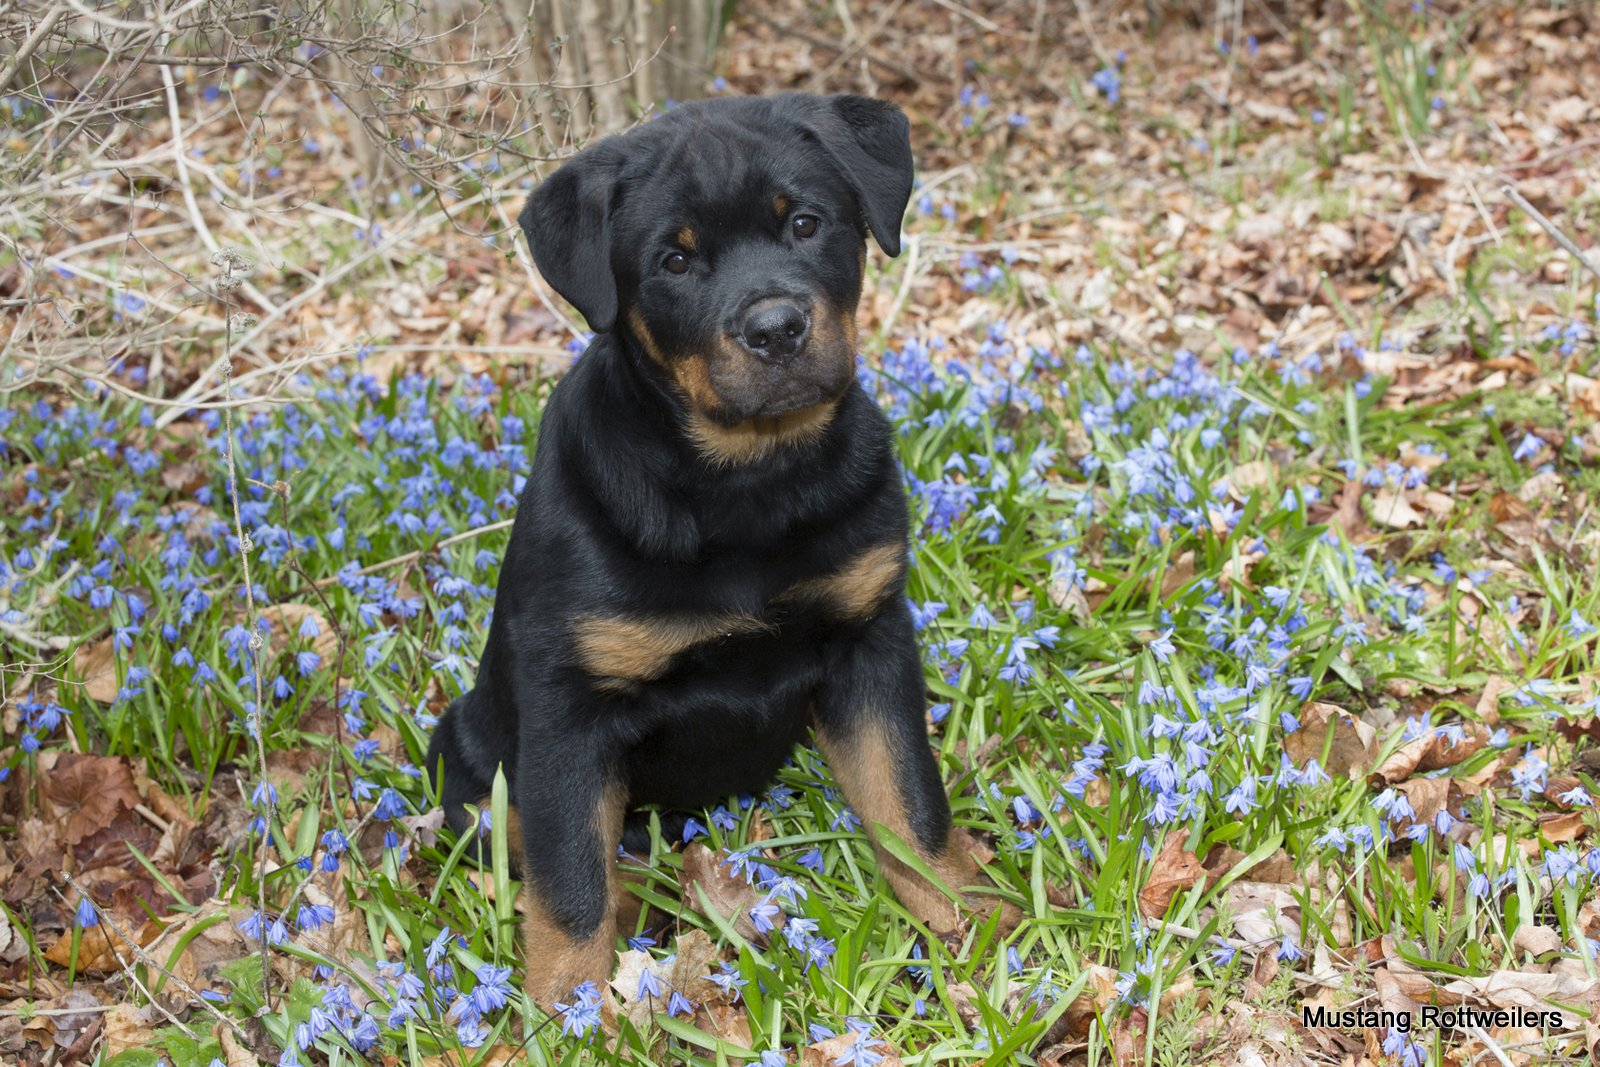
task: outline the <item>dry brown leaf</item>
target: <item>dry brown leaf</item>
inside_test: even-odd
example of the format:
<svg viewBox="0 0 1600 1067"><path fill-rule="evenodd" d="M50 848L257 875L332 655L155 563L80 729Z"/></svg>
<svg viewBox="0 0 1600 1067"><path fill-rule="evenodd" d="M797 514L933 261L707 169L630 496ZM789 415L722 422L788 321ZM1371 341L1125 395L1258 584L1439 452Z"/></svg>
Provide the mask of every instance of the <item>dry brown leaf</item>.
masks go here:
<svg viewBox="0 0 1600 1067"><path fill-rule="evenodd" d="M746 1012L743 1008L714 1003L700 1006L694 1017L696 1027L720 1039L743 1049L750 1049L754 1042Z"/></svg>
<svg viewBox="0 0 1600 1067"><path fill-rule="evenodd" d="M1414 1019L1420 1010L1423 1001L1433 1002L1432 985L1424 976L1413 974L1399 974L1387 968L1378 968L1373 973L1379 1004L1385 1010L1396 1012L1409 1012Z"/></svg>
<svg viewBox="0 0 1600 1067"><path fill-rule="evenodd" d="M1187 551L1171 561L1163 573L1161 583L1161 597L1167 599L1193 581L1197 575L1193 551Z"/></svg>
<svg viewBox="0 0 1600 1067"><path fill-rule="evenodd" d="M1500 723L1499 703L1500 697L1513 688L1513 684L1501 675L1493 674L1486 680L1484 689L1475 706L1475 713L1479 719L1490 726L1496 726Z"/></svg>
<svg viewBox="0 0 1600 1067"><path fill-rule="evenodd" d="M1470 758L1488 742L1488 731L1479 724L1463 724L1463 738L1458 743L1433 728L1425 735L1403 745L1379 765L1371 777L1375 786L1396 783L1412 776L1457 765Z"/></svg>
<svg viewBox="0 0 1600 1067"><path fill-rule="evenodd" d="M106 974L118 972L121 968L119 959L132 959L129 947L121 936L110 934L104 922L94 926L83 928L81 932L77 961L78 970ZM73 930L68 929L45 951L45 958L60 967L70 967ZM161 924L153 920L147 920L134 935L142 947L152 942L161 932Z"/></svg>
<svg viewBox="0 0 1600 1067"><path fill-rule="evenodd" d="M1130 1067L1137 1067L1144 1063L1144 1051L1149 1022L1148 1012L1141 1008L1135 1008L1116 1022L1112 1030L1113 1062Z"/></svg>
<svg viewBox="0 0 1600 1067"><path fill-rule="evenodd" d="M801 1064L805 1067L831 1067L847 1056L860 1038L853 1032L848 1031L833 1037L807 1046L802 1055ZM903 1061L887 1042L875 1037L866 1037L862 1045L883 1058L876 1061L880 1067L903 1067Z"/></svg>
<svg viewBox="0 0 1600 1067"><path fill-rule="evenodd" d="M722 988L710 980L709 975L716 971L721 953L704 930L690 929L678 936L673 945L674 959L669 979L673 987L695 1002L699 1003L726 998Z"/></svg>
<svg viewBox="0 0 1600 1067"><path fill-rule="evenodd" d="M618 953L616 971L609 984L619 1001L618 1015L631 1021L641 1032L654 1012L665 1008L665 1001L671 994L666 989L666 976L661 972L652 956L644 950L631 949ZM664 989L660 999L651 996L639 997L640 983L648 969Z"/></svg>
<svg viewBox="0 0 1600 1067"><path fill-rule="evenodd" d="M1541 816L1538 822L1538 834L1553 844L1570 843L1588 832L1589 824L1583 811L1572 811L1566 813ZM1539 848L1538 841L1531 841L1536 854Z"/></svg>
<svg viewBox="0 0 1600 1067"><path fill-rule="evenodd" d="M268 636L269 643L277 641L287 641L299 647L307 647L319 656L324 666L333 667L337 655L338 641L336 632L319 610L304 604L287 603L265 607L258 613L274 625ZM316 635L308 639L300 636L301 627L308 621L318 629ZM309 639L309 645L304 644Z"/></svg>
<svg viewBox="0 0 1600 1067"><path fill-rule="evenodd" d="M1368 498L1368 515L1371 522L1375 525L1391 529L1402 530L1423 525L1425 517L1414 508L1404 495L1384 488Z"/></svg>
<svg viewBox="0 0 1600 1067"><path fill-rule="evenodd" d="M1244 999L1248 1002L1255 1002L1259 1000L1266 986L1270 984L1280 971L1275 949L1269 948L1259 952L1254 956L1250 976L1244 981Z"/></svg>
<svg viewBox="0 0 1600 1067"><path fill-rule="evenodd" d="M114 702L119 688L114 656L114 636L108 636L92 644L81 645L74 656L74 670L83 683L82 692L97 702L108 704Z"/></svg>
<svg viewBox="0 0 1600 1067"><path fill-rule="evenodd" d="M1269 489L1273 479L1273 470L1269 460L1252 460L1228 469L1226 480L1236 499L1242 502L1256 491Z"/></svg>
<svg viewBox="0 0 1600 1067"><path fill-rule="evenodd" d="M1079 1041L1086 1038L1097 1018L1104 1018L1119 996L1116 986L1120 974L1116 969L1093 963L1089 969L1088 979L1084 991L1079 994L1066 1009L1063 1017L1067 1023L1066 1032Z"/></svg>
<svg viewBox="0 0 1600 1067"><path fill-rule="evenodd" d="M219 1022L212 1030L222 1049L226 1067L261 1067L261 1060L241 1044L230 1027Z"/></svg>
<svg viewBox="0 0 1600 1067"><path fill-rule="evenodd" d="M1440 810L1447 810L1454 814L1459 814L1461 798L1465 787L1458 779L1444 778L1417 778L1394 784L1394 789L1405 796L1413 811L1412 823L1432 822ZM1403 827L1396 826L1397 832Z"/></svg>
<svg viewBox="0 0 1600 1067"><path fill-rule="evenodd" d="M1223 892L1234 920L1234 937L1249 944L1264 944L1292 933L1298 942L1300 934L1298 899L1285 884L1240 880L1229 885Z"/></svg>
<svg viewBox="0 0 1600 1067"><path fill-rule="evenodd" d="M1247 589L1255 589L1250 572L1254 565L1265 557L1265 552L1239 551L1225 561L1218 576L1218 581L1222 589L1227 592L1235 583Z"/></svg>
<svg viewBox="0 0 1600 1067"><path fill-rule="evenodd" d="M1512 939L1512 946L1515 951L1537 957L1549 953L1560 952L1564 944L1563 938L1557 930L1550 926L1531 924L1526 924L1518 927Z"/></svg>
<svg viewBox="0 0 1600 1067"><path fill-rule="evenodd" d="M1560 1010L1562 1004L1581 1008L1592 1014L1600 1004L1600 980L1576 974L1501 970L1482 977L1459 978L1442 987L1443 991L1464 1000L1478 1001L1500 1009ZM1582 1017L1563 1010L1564 1028L1571 1029L1581 1024Z"/></svg>
<svg viewBox="0 0 1600 1067"><path fill-rule="evenodd" d="M124 758L71 753L61 753L49 774L41 775L40 783L41 793L50 805L49 815L68 844L76 844L92 834L110 826L123 811L132 809L141 803L130 766Z"/></svg>
<svg viewBox="0 0 1600 1067"><path fill-rule="evenodd" d="M1300 884L1302 878L1293 860L1284 849L1279 849L1270 856L1250 868L1251 879L1258 882L1294 885Z"/></svg>
<svg viewBox="0 0 1600 1067"><path fill-rule="evenodd" d="M1151 872L1138 896L1140 910L1149 919L1159 919L1164 916L1173 899L1191 888L1205 877L1207 873L1199 858L1182 847L1186 836L1182 833L1171 833L1167 837L1160 851L1155 858Z"/></svg>
<svg viewBox="0 0 1600 1067"><path fill-rule="evenodd" d="M129 1049L144 1047L156 1034L156 1029L163 1018L149 1005L139 1007L129 1004L116 1004L105 1014L104 1047L105 1055L109 1058Z"/></svg>
<svg viewBox="0 0 1600 1067"><path fill-rule="evenodd" d="M974 1029L982 1014L979 1005L981 996L971 984L966 982L946 984L946 993L957 1016L969 1031Z"/></svg>
<svg viewBox="0 0 1600 1067"><path fill-rule="evenodd" d="M701 843L693 842L685 850L683 856L682 890L685 901L692 907L703 914L714 912L717 917L731 922L740 935L754 942L764 944L766 937L758 932L749 916L749 909L761 899L761 893L729 870L719 861L719 857Z"/></svg>
<svg viewBox="0 0 1600 1067"><path fill-rule="evenodd" d="M1329 750L1323 767L1328 774L1359 778L1367 772L1376 753L1376 732L1372 726L1336 705L1314 701L1306 704L1300 715L1300 728L1284 738L1284 749L1296 765L1302 767L1311 759L1321 759L1325 747Z"/></svg>
<svg viewBox="0 0 1600 1067"><path fill-rule="evenodd" d="M1565 384L1568 400L1590 417L1600 418L1600 379L1570 373L1565 376Z"/></svg>

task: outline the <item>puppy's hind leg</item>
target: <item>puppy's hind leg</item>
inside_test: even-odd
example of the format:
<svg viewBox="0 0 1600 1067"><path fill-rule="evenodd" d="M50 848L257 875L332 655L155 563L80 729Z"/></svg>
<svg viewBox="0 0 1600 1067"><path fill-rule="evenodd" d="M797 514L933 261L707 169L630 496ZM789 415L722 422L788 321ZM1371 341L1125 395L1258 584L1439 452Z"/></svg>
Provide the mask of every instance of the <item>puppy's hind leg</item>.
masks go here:
<svg viewBox="0 0 1600 1067"><path fill-rule="evenodd" d="M468 755L459 733L464 710L462 706L467 698L463 697L448 706L435 728L422 769L438 792L446 823L458 836L474 829L473 817L467 806L475 806L490 793L492 786L492 767L487 776Z"/></svg>

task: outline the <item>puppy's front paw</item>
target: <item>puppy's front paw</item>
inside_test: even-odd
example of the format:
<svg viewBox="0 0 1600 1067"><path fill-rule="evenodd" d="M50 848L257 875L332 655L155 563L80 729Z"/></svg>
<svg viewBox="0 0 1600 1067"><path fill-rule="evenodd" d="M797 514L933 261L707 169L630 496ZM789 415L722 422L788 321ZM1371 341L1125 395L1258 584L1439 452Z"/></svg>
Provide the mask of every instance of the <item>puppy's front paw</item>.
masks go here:
<svg viewBox="0 0 1600 1067"><path fill-rule="evenodd" d="M568 931L548 913L530 893L525 893L523 935L526 992L534 1002L547 1011L552 1011L556 1003L571 1004L575 1000L574 990L583 982L592 982L600 989L604 990L615 964L614 923L609 908L597 929L586 935Z"/></svg>
<svg viewBox="0 0 1600 1067"><path fill-rule="evenodd" d="M976 887L993 884L973 856L987 852L980 841L963 828L952 828L946 847L936 855L922 857L945 885L958 891L962 902L959 906L947 895L905 864L882 853L886 872L897 896L910 912L941 937L960 933L964 925L964 911L985 922L994 911L999 910L1001 933L1009 933L1021 922L1022 914L1016 906L993 895L970 891Z"/></svg>

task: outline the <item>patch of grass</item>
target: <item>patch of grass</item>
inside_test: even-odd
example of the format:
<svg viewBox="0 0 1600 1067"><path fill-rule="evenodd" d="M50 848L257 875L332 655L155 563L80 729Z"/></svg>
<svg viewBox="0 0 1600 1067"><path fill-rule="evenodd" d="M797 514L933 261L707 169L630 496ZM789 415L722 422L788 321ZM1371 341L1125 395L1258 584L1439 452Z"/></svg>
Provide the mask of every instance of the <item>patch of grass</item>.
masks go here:
<svg viewBox="0 0 1600 1067"><path fill-rule="evenodd" d="M1255 353L1214 367L1185 354L1163 369L1020 346L996 325L968 362L907 341L862 376L892 416L918 523L910 595L923 631L936 735L958 822L994 838L993 876L1032 916L1009 940L977 926L955 947L929 937L884 890L822 764L804 752L766 798L733 798L702 821L717 854L761 850L760 883L799 886L775 898L790 935L759 945L697 912L684 894L682 852L659 842L633 891L656 910L633 933L657 937L656 960L695 928L725 943L754 1048L795 1046L856 1019L898 1048L982 1058L1029 1044L1090 980L1083 960L1114 969L1118 990L1088 1034L1108 1054L1118 1020L1176 988L1235 996L1238 931L1293 964L1347 921L1358 938L1404 930L1418 957L1466 974L1496 964L1483 942L1538 911L1571 931L1570 897L1547 897L1526 858L1473 851L1470 874L1521 879L1513 897L1471 897L1444 840L1424 834L1399 866L1379 861L1378 841L1414 823L1370 806L1368 787L1283 756L1306 696L1377 705L1393 680L1480 685L1484 650L1450 649L1452 601L1426 557L1379 558L1315 520L1338 454L1379 470L1400 444L1442 436L1414 413L1379 408L1380 383L1339 381L1328 362ZM415 1058L528 1029L535 1062L609 1062L525 1010L475 1015L460 1006L486 968L518 965L503 832L457 841L417 837L407 814L429 809L414 770L434 714L468 684L503 531L429 548L508 515L537 432L542 390L335 375L309 401L241 418L236 442L260 602L313 606L309 624L265 626L263 733L269 750L286 754L272 834L286 863L265 887L290 930L302 921L304 882L320 888L354 940L332 953L298 933L274 951L321 969L321 985L300 979L267 1020L282 1045L343 985L377 1000L369 1009L325 1009L340 1021L311 1037L325 1052L377 1043ZM140 756L196 816L253 788L247 764L251 698L237 550L221 517L219 419L203 415L197 439L136 444L140 410L113 398L11 412L6 461L24 500L7 518L9 575L50 559L34 583L72 571L38 625L113 643L118 695L103 705L72 684L34 695L25 720L41 745L69 730L84 750ZM1553 563L1524 576L1550 609L1518 625L1526 661L1497 660L1491 668L1549 682L1526 689L1534 707L1579 694L1568 680L1593 667L1593 641L1562 634L1569 614L1595 616L1595 594L1571 595L1573 573ZM1157 852L1173 837L1201 856L1224 845L1238 856L1233 876L1177 892L1159 923L1136 917ZM1279 907L1240 916L1228 886L1279 853L1341 874L1295 892L1298 920ZM724 1046L681 1019L623 1033L624 1047L678 1064ZM220 889L246 910L257 893L247 840ZM241 1018L260 1004L244 965L221 988ZM1182 1063L1181 1034L1165 1022L1145 1034L1149 1052ZM312 646L331 630L346 644L343 676ZM160 471L199 463L198 489L172 488ZM1533 723L1519 722L1477 758L1491 761ZM1443 428L1453 455L1473 444L1459 422ZM1490 830L1508 811L1463 810ZM46 730L43 706L62 708L64 726ZM28 772L35 758L25 744L11 763Z"/></svg>

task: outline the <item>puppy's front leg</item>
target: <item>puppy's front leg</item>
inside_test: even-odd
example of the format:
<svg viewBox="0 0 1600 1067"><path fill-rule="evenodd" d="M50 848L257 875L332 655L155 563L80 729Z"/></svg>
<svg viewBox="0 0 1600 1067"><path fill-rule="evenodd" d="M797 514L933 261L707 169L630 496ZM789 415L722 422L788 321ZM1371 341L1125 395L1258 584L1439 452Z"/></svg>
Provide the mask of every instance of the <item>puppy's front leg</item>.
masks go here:
<svg viewBox="0 0 1600 1067"><path fill-rule="evenodd" d="M816 741L851 805L877 843L877 826L886 827L910 847L946 886L958 892L985 879L969 852L967 834L952 827L948 802L926 732L923 676L909 613L899 604L886 607L859 636L836 649L816 705ZM876 853L880 867L904 906L938 933L950 933L959 927L959 909L949 897L878 844ZM967 906L984 914L996 907L996 898L963 893ZM1017 910L1005 904L1005 923L1015 926Z"/></svg>
<svg viewBox="0 0 1600 1067"><path fill-rule="evenodd" d="M523 881L525 989L532 999L547 1010L556 1002L571 1003L574 987L589 980L604 988L615 960L616 851L622 837L625 794L592 742L573 738L531 737L525 729L521 742L526 757L520 762L517 788L524 852Z"/></svg>

